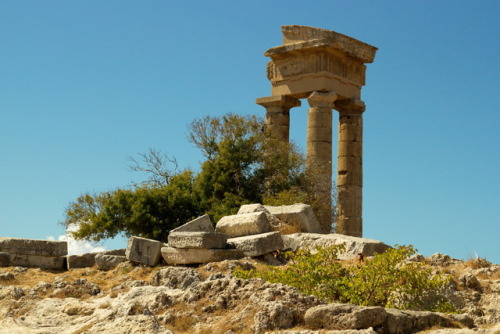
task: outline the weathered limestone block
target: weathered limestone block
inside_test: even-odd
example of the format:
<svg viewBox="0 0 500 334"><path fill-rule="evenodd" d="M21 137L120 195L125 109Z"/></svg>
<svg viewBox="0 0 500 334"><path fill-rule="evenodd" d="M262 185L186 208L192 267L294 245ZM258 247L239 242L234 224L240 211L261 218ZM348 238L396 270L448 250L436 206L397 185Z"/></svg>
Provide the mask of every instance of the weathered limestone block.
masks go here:
<svg viewBox="0 0 500 334"><path fill-rule="evenodd" d="M296 232L318 233L322 232L320 224L317 219L315 215L311 206L300 203L295 204L283 206L264 206L268 211L279 219L282 225L286 225Z"/></svg>
<svg viewBox="0 0 500 334"><path fill-rule="evenodd" d="M346 260L355 258L360 254L367 256L372 256L376 253L382 253L391 247L380 241L371 239L354 237L338 234L329 234L297 233L296 234L284 235L282 237L286 248L295 251L299 249L304 249L315 250L318 246L329 247L334 245L345 244L345 252L338 255L339 259Z"/></svg>
<svg viewBox="0 0 500 334"><path fill-rule="evenodd" d="M83 268L87 268L92 267L95 265L95 257L98 253L85 253L87 254L75 255L71 255L67 256L67 269Z"/></svg>
<svg viewBox="0 0 500 334"><path fill-rule="evenodd" d="M234 246L238 250L243 252L247 256L253 257L258 256L278 250L284 249L283 241L279 232L270 232L261 234L232 238L228 239L228 244Z"/></svg>
<svg viewBox="0 0 500 334"><path fill-rule="evenodd" d="M66 257L62 256L54 257L56 256L23 255L25 254L9 254L10 260L9 258L10 266L16 266L34 268L38 268L48 270L66 270Z"/></svg>
<svg viewBox="0 0 500 334"><path fill-rule="evenodd" d="M110 250L101 252L89 253L78 255L71 255L67 256L67 265L68 269L85 268L93 267L96 263L95 264L95 259L96 255L100 254L105 255L112 255L125 256L126 249L118 249L114 250Z"/></svg>
<svg viewBox="0 0 500 334"><path fill-rule="evenodd" d="M130 261L148 265L150 266L154 266L158 265L161 259L161 248L164 244L162 242L155 240L133 236L129 238L128 245L126 252L126 258Z"/></svg>
<svg viewBox="0 0 500 334"><path fill-rule="evenodd" d="M98 269L103 270L109 270L114 269L117 265L126 261L128 260L125 256L113 255L108 255L100 253L95 256L95 263Z"/></svg>
<svg viewBox="0 0 500 334"><path fill-rule="evenodd" d="M170 231L170 233L179 232L214 232L214 230L213 225L209 216L208 215L204 215L202 216L197 218L185 224Z"/></svg>
<svg viewBox="0 0 500 334"><path fill-rule="evenodd" d="M258 203L254 204L252 204L242 205L239 210L237 214L239 215L242 214L258 212L264 212L266 215L269 223L274 230L278 230L280 225L280 220L274 215L270 213L268 209L263 205Z"/></svg>
<svg viewBox="0 0 500 334"><path fill-rule="evenodd" d="M181 249L170 247L163 247L161 250L161 254L166 263L171 265L194 264L216 262L225 260L238 259L244 257L243 252L235 249Z"/></svg>
<svg viewBox="0 0 500 334"><path fill-rule="evenodd" d="M54 257L67 255L68 252L67 243L66 241L56 241L42 240L28 239L14 238L0 237L0 252L5 252L13 254L27 255L48 256L54 256Z"/></svg>
<svg viewBox="0 0 500 334"><path fill-rule="evenodd" d="M305 323L307 327L315 329L319 328L343 330L346 329L365 329L383 324L386 319L386 310L382 307L368 307L358 306L351 304L336 304L332 303L313 307L306 311L304 318Z"/></svg>
<svg viewBox="0 0 500 334"><path fill-rule="evenodd" d="M0 267L6 267L10 266L10 257L8 253L0 252Z"/></svg>
<svg viewBox="0 0 500 334"><path fill-rule="evenodd" d="M227 242L227 237L225 234L214 232L176 232L174 233L170 233L168 239L168 246L176 248L193 248L216 249L221 249L226 248Z"/></svg>
<svg viewBox="0 0 500 334"><path fill-rule="evenodd" d="M250 213L227 216L221 218L218 222L216 226L216 232L223 233L231 237L238 237L248 235L252 235L256 234L265 233L271 231L271 227L268 221L266 214L263 212L253 212L255 213Z"/></svg>

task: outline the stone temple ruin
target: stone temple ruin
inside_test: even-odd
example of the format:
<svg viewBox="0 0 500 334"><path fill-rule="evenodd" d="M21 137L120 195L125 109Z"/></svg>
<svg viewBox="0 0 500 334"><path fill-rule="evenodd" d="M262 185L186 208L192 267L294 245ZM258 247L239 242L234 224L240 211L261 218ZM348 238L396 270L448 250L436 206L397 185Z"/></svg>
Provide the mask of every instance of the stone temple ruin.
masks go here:
<svg viewBox="0 0 500 334"><path fill-rule="evenodd" d="M300 99L307 98L310 108L308 114L306 158L306 169L312 179L319 198L325 198L331 209L332 177L332 109L339 111L338 141L337 200L336 233L362 237L362 114L366 108L361 99L361 88L365 83L366 63L373 62L377 48L352 38L333 31L305 26L289 25L282 27L283 44L265 51L264 55L271 58L267 65L267 76L271 83L271 96L259 98L255 102L266 108L266 128L277 140L289 141L290 109L301 105ZM332 222L332 211L323 218L326 222Z"/></svg>

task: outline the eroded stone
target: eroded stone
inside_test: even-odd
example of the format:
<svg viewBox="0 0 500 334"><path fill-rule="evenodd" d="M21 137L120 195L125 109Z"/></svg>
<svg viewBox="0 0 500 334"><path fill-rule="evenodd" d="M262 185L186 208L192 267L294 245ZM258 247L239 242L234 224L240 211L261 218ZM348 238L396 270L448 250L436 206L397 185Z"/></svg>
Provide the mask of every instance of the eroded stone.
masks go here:
<svg viewBox="0 0 500 334"><path fill-rule="evenodd" d="M270 232L266 233L246 236L234 238L230 238L227 242L238 250L243 252L245 256L249 256L253 257L258 256L278 250L284 249L283 241L279 232Z"/></svg>
<svg viewBox="0 0 500 334"><path fill-rule="evenodd" d="M161 254L166 263L171 265L188 264L194 264L214 262L226 260L237 259L244 257L243 252L235 249L181 249L170 247L163 247L161 250Z"/></svg>
<svg viewBox="0 0 500 334"><path fill-rule="evenodd" d="M222 249L226 247L227 237L225 234L214 232L177 232L173 233L170 233L168 239L168 246L176 248L193 248L218 249Z"/></svg>

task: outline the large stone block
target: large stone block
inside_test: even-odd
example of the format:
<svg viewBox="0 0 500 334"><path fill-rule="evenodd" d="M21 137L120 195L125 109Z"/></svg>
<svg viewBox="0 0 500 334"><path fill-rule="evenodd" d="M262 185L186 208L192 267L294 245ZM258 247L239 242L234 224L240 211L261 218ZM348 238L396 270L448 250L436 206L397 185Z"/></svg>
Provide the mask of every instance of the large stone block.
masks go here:
<svg viewBox="0 0 500 334"><path fill-rule="evenodd" d="M362 238L338 234L327 234L301 233L295 233L297 234L283 235L282 238L286 248L295 251L299 249L307 249L312 251L319 247L329 247L334 245L345 244L345 252L338 255L339 259L345 260L357 258L359 253L368 256L372 256L376 253L382 253L391 247L380 241L372 239Z"/></svg>
<svg viewBox="0 0 500 334"><path fill-rule="evenodd" d="M174 233L170 233L168 239L168 246L176 248L193 248L216 249L221 249L226 248L227 243L227 237L225 234L214 232L176 232Z"/></svg>
<svg viewBox="0 0 500 334"><path fill-rule="evenodd" d="M296 232L318 233L322 232L320 224L315 215L311 206L306 204L298 203L297 204L281 206L264 206L268 211L279 219L282 225L288 226L292 229L296 229Z"/></svg>
<svg viewBox="0 0 500 334"><path fill-rule="evenodd" d="M249 256L253 257L258 256L278 250L284 249L284 245L283 241L279 232L271 232L267 233L233 238L228 239L228 244L234 247L238 250L243 252L245 256Z"/></svg>
<svg viewBox="0 0 500 334"><path fill-rule="evenodd" d="M276 230L279 228L280 222L278 218L272 214L266 209L264 205L257 203L256 204L252 204L242 205L239 210L237 214L239 215L242 214L258 212L264 212L266 215L269 223L274 230Z"/></svg>
<svg viewBox="0 0 500 334"><path fill-rule="evenodd" d="M197 218L185 224L170 231L170 233L181 232L214 232L214 230L213 225L209 216L208 215L204 215L202 216Z"/></svg>
<svg viewBox="0 0 500 334"><path fill-rule="evenodd" d="M103 270L109 270L114 269L117 265L126 261L128 259L124 256L114 255L108 255L100 253L95 255L95 263L98 269Z"/></svg>
<svg viewBox="0 0 500 334"><path fill-rule="evenodd" d="M162 247L161 252L162 256L166 263L172 265L197 264L215 262L226 260L237 259L244 257L242 252L235 249L181 249L170 247Z"/></svg>
<svg viewBox="0 0 500 334"><path fill-rule="evenodd" d="M99 253L85 253L87 254L77 255L71 255L67 256L67 269L86 268L93 267L95 264L95 256Z"/></svg>
<svg viewBox="0 0 500 334"><path fill-rule="evenodd" d="M161 259L161 248L164 244L162 242L155 240L133 236L129 238L128 245L126 252L126 258L130 261L138 263L145 264L150 266L154 266L158 265Z"/></svg>
<svg viewBox="0 0 500 334"><path fill-rule="evenodd" d="M50 256L54 256L54 257L67 255L68 251L67 242L65 241L54 241L44 240L28 239L14 238L0 237L0 252L5 252L13 254L27 255Z"/></svg>
<svg viewBox="0 0 500 334"><path fill-rule="evenodd" d="M266 214L263 212L255 212L251 213L241 214L222 217L217 223L216 228L216 232L223 233L231 237L238 237L248 235L252 235L256 234L265 233L271 231L271 227L268 221Z"/></svg>
<svg viewBox="0 0 500 334"><path fill-rule="evenodd" d="M13 254L9 254L10 260L10 266L16 266L32 268L38 268L48 270L66 270L66 257L62 256L58 257L44 256L35 255Z"/></svg>

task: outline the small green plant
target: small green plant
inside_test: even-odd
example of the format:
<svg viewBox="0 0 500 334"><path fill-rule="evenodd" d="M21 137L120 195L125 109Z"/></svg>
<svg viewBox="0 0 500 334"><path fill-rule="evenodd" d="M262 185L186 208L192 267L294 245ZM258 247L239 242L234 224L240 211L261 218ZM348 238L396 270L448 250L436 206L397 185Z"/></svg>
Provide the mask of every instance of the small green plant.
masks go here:
<svg viewBox="0 0 500 334"><path fill-rule="evenodd" d="M391 307L403 309L425 310L453 312L453 307L440 293L451 279L448 275L432 274L431 269L419 263L407 261L408 257L416 252L412 246L398 246L374 257L353 265L347 265L338 260L337 255L345 250L343 245L337 245L326 248L318 248L316 252L308 252L300 249L297 253L288 252L284 255L289 261L285 267L276 267L268 266L261 270L245 270L236 267L232 274L241 278L260 278L273 283L281 283L295 287L302 293L316 296L324 300L358 304L358 305Z"/></svg>

